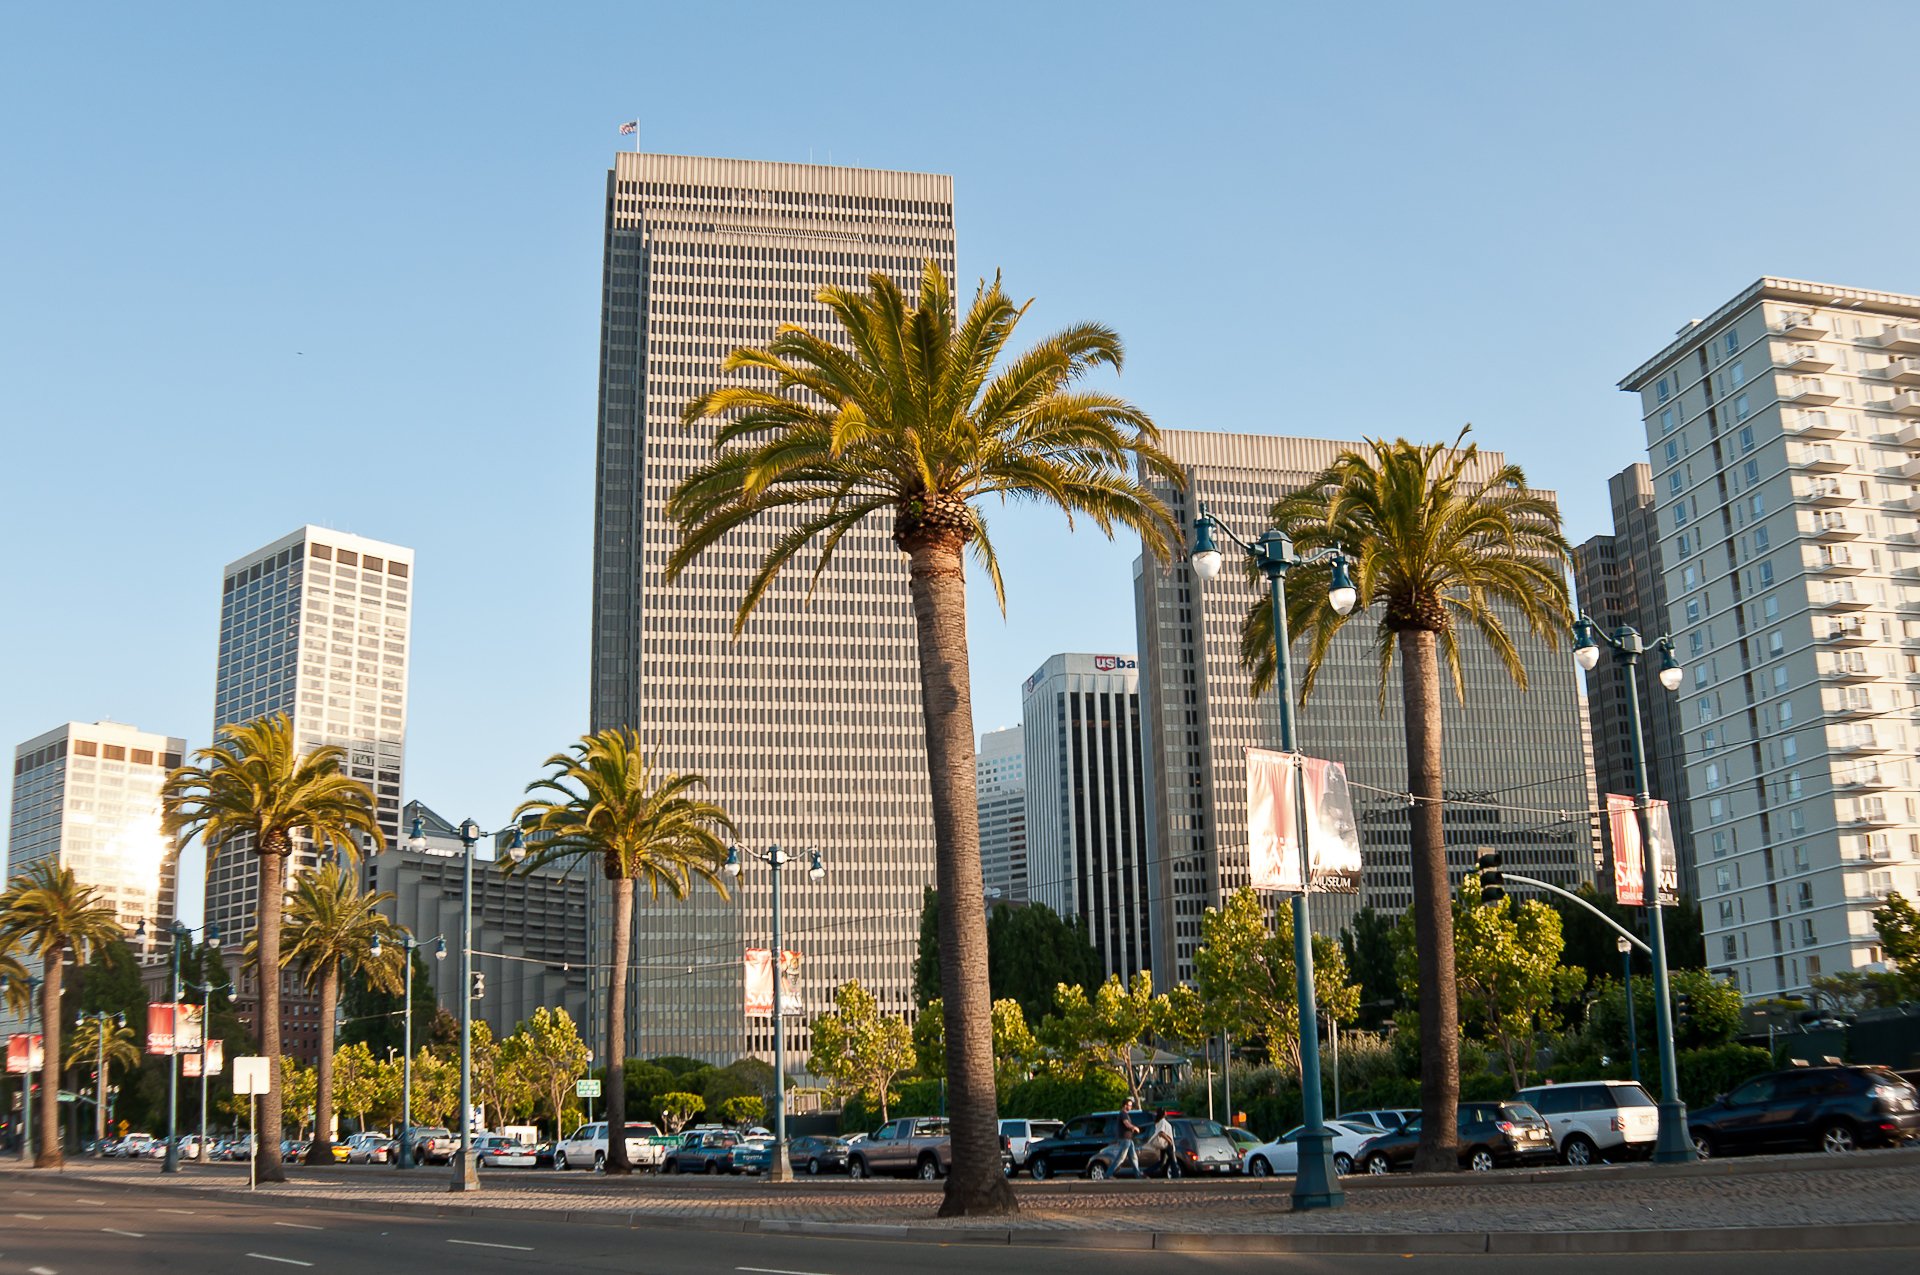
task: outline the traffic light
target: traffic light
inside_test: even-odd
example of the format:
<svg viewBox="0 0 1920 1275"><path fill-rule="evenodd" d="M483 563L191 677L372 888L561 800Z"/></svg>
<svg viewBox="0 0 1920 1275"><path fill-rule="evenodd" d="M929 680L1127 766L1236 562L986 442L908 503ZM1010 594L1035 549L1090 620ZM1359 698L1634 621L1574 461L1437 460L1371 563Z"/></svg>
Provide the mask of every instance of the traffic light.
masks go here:
<svg viewBox="0 0 1920 1275"><path fill-rule="evenodd" d="M1503 900L1505 895L1503 874L1501 870L1501 855L1497 850L1480 849L1477 856L1477 869L1481 887L1481 899L1483 904L1496 904Z"/></svg>
<svg viewBox="0 0 1920 1275"><path fill-rule="evenodd" d="M1678 991L1675 995L1675 1012L1676 1034L1685 1032L1691 1029L1693 1016L1692 997L1688 991Z"/></svg>

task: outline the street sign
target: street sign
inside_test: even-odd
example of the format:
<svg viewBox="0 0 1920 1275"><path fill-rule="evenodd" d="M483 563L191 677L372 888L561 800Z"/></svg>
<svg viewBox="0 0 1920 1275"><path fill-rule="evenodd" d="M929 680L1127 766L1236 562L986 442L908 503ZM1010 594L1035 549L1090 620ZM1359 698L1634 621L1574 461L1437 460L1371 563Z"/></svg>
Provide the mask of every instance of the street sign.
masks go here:
<svg viewBox="0 0 1920 1275"><path fill-rule="evenodd" d="M273 1060L264 1056L238 1056L232 1060L233 1082L233 1094L238 1095L268 1094L270 1082L270 1070Z"/></svg>
<svg viewBox="0 0 1920 1275"><path fill-rule="evenodd" d="M602 1093L602 1082L598 1079L581 1079L576 1082L576 1095L581 1098L599 1098Z"/></svg>

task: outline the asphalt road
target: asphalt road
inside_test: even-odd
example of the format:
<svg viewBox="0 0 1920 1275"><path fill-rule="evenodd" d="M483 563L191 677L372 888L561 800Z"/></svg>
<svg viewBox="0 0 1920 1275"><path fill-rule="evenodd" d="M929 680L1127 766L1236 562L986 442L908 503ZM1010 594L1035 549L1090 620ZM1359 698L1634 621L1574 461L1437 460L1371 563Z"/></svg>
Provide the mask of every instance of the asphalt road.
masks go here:
<svg viewBox="0 0 1920 1275"><path fill-rule="evenodd" d="M1544 1260L1537 1256L1185 1254L1045 1246L1032 1248L710 1232L682 1229L624 1229L549 1221L524 1212L496 1217L410 1217L254 1201L213 1200L166 1191L13 1180L0 1189L0 1275L101 1275L155 1271L259 1275L306 1269L367 1275L389 1271L524 1275L528 1270L666 1275L711 1271L723 1275L884 1275L1016 1269L1073 1275L1170 1275L1271 1272L1277 1267L1307 1275L1372 1275L1413 1270L1505 1275L1536 1271ZM1689 1255L1683 1259L1689 1275L1843 1275L1920 1270L1919 1234L1912 1249L1831 1254L1802 1252ZM1550 1258L1556 1275L1628 1275L1662 1263L1660 1256L1555 1256Z"/></svg>

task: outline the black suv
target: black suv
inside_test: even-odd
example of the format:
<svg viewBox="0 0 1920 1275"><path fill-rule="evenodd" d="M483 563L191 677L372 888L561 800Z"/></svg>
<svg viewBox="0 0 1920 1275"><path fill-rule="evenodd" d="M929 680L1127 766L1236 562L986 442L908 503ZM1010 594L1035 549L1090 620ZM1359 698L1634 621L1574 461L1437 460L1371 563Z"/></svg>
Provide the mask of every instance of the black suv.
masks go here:
<svg viewBox="0 0 1920 1275"><path fill-rule="evenodd" d="M1700 1157L1772 1150L1823 1149L1830 1152L1846 1152L1862 1146L1894 1145L1920 1134L1920 1107L1915 1088L1885 1068L1864 1066L1797 1067L1756 1077L1689 1115L1690 1134Z"/></svg>
<svg viewBox="0 0 1920 1275"><path fill-rule="evenodd" d="M1531 1105L1520 1101L1459 1103L1457 1110L1457 1145L1459 1165L1478 1172L1507 1165L1554 1161L1559 1157L1548 1123ZM1422 1120L1416 1117L1407 1121L1400 1129L1363 1143L1356 1158L1370 1174L1382 1174L1411 1167L1418 1144Z"/></svg>
<svg viewBox="0 0 1920 1275"><path fill-rule="evenodd" d="M1071 1119L1056 1135L1029 1143L1027 1165L1035 1180L1044 1180L1062 1173L1083 1173L1097 1153L1120 1139L1120 1111L1088 1114ZM1133 1111L1130 1115L1131 1121L1142 1133L1151 1130L1155 1122L1149 1112Z"/></svg>

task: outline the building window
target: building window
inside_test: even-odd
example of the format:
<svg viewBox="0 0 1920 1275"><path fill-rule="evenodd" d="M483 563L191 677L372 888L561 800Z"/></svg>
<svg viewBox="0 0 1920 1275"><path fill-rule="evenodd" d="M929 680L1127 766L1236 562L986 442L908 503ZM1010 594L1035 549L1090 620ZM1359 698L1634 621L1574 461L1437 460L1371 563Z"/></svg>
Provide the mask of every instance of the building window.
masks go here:
<svg viewBox="0 0 1920 1275"><path fill-rule="evenodd" d="M1686 600L1685 609L1687 623L1694 624L1699 622L1701 615L1700 601L1695 598Z"/></svg>
<svg viewBox="0 0 1920 1275"><path fill-rule="evenodd" d="M1759 583L1762 588L1769 587L1774 583L1774 570L1771 561L1759 563L1758 572Z"/></svg>
<svg viewBox="0 0 1920 1275"><path fill-rule="evenodd" d="M1779 709L1780 726L1784 727L1793 721L1793 708L1791 700L1783 700Z"/></svg>
<svg viewBox="0 0 1920 1275"><path fill-rule="evenodd" d="M1727 834L1723 831L1715 831L1712 835L1712 855L1717 858L1726 856L1727 850ZM1723 904L1722 923L1731 923L1731 904Z"/></svg>
<svg viewBox="0 0 1920 1275"><path fill-rule="evenodd" d="M1723 893L1731 889L1731 873L1725 866L1715 869L1716 892Z"/></svg>
<svg viewBox="0 0 1920 1275"><path fill-rule="evenodd" d="M1765 508L1764 494L1756 493L1751 497L1750 504L1751 514L1753 518L1757 519L1764 516Z"/></svg>
<svg viewBox="0 0 1920 1275"><path fill-rule="evenodd" d="M1669 439L1665 444L1664 452L1667 463L1672 464L1677 463L1678 457L1678 441ZM1672 426L1671 415L1671 408L1663 416L1663 432L1670 430Z"/></svg>
<svg viewBox="0 0 1920 1275"><path fill-rule="evenodd" d="M1739 347L1738 332L1737 328L1728 331L1725 335L1725 349L1727 354L1731 355L1738 352Z"/></svg>
<svg viewBox="0 0 1920 1275"><path fill-rule="evenodd" d="M1738 435L1741 450L1745 452L1753 450L1755 443L1753 427L1749 425L1741 428Z"/></svg>
<svg viewBox="0 0 1920 1275"><path fill-rule="evenodd" d="M1723 956L1725 960L1731 961L1737 959L1737 937L1732 934L1728 934L1723 937Z"/></svg>
<svg viewBox="0 0 1920 1275"><path fill-rule="evenodd" d="M1658 381L1656 389L1657 399L1660 403L1664 403L1670 398L1670 391L1668 382L1666 378L1662 378Z"/></svg>
<svg viewBox="0 0 1920 1275"><path fill-rule="evenodd" d="M1770 548L1770 534L1767 528L1757 526L1752 536L1756 552L1762 552Z"/></svg>

